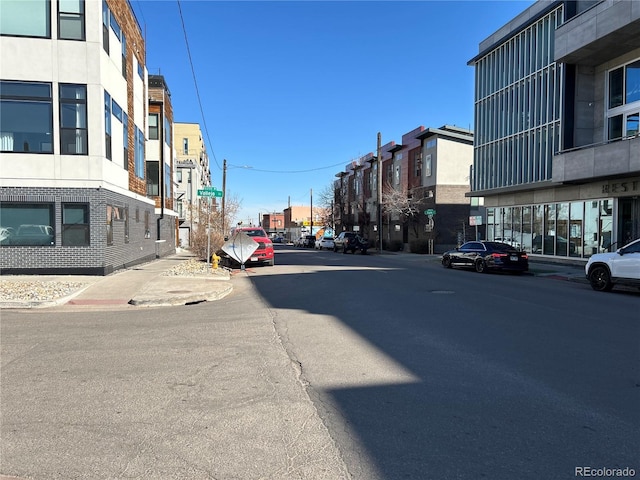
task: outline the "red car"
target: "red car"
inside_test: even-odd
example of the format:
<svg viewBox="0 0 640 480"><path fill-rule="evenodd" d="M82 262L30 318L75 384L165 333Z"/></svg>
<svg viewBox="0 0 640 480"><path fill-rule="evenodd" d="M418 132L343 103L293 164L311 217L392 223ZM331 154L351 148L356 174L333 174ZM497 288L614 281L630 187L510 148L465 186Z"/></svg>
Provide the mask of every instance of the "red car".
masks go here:
<svg viewBox="0 0 640 480"><path fill-rule="evenodd" d="M258 243L258 247L248 260L247 263L261 263L267 265L273 266L275 261L273 243L264 230L260 227L239 227L235 229L236 232L240 231L251 237L254 241Z"/></svg>

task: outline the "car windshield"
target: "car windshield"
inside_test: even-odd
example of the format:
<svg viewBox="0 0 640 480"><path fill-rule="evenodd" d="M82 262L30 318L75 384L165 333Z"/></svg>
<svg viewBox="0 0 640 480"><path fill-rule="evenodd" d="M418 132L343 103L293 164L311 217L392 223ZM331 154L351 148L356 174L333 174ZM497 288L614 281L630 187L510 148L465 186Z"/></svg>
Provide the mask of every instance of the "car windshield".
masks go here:
<svg viewBox="0 0 640 480"><path fill-rule="evenodd" d="M265 232L261 229L253 229L249 230L240 230L244 233L251 237L266 237L266 236Z"/></svg>

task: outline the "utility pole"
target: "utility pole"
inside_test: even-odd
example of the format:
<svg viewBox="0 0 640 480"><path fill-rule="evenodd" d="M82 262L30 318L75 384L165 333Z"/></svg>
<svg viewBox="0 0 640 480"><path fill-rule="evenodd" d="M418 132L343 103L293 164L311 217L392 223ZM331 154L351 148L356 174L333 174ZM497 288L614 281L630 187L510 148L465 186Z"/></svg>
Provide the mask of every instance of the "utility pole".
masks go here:
<svg viewBox="0 0 640 480"><path fill-rule="evenodd" d="M380 254L382 251L382 244L383 240L382 227L382 169L381 146L381 134L382 133L378 132L377 137L377 189L378 211L378 247Z"/></svg>
<svg viewBox="0 0 640 480"><path fill-rule="evenodd" d="M225 208L226 186L226 181L227 161L225 158L223 161L223 179L222 190L223 194L221 202L222 203L221 208L222 222L221 220L223 238L226 238L225 227Z"/></svg>
<svg viewBox="0 0 640 480"><path fill-rule="evenodd" d="M308 234L312 235L313 233L313 192L311 188L310 191L310 233Z"/></svg>

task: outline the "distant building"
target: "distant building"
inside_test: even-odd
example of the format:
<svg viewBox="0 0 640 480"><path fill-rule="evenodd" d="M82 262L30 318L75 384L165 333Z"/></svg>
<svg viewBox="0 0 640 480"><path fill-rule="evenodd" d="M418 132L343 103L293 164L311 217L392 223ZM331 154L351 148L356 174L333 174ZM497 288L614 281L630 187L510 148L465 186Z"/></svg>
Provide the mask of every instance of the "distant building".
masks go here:
<svg viewBox="0 0 640 480"><path fill-rule="evenodd" d="M377 245L381 230L384 249L405 249L413 242L429 243L432 252L443 251L460 243L466 235L470 236L474 234L469 224L471 208L469 198L465 197L469 189L469 173L473 158L473 131L446 125L439 128L426 128L421 126L403 135L401 144L391 141L381 147L382 215L378 209L378 159L372 152L346 165L345 169L337 174L334 184L334 213L336 235L342 231L357 231Z"/></svg>
<svg viewBox="0 0 640 480"><path fill-rule="evenodd" d="M209 199L200 198L197 194L198 190L211 186L211 175L208 156L199 124L193 123L174 123L174 131L173 138L175 154L175 161L176 205L179 221L179 234L180 244L184 247L190 246L191 233L197 229L199 222L199 205L201 201L209 201ZM215 205L217 200L214 196L211 200Z"/></svg>
<svg viewBox="0 0 640 480"><path fill-rule="evenodd" d="M273 236L280 235L284 236L286 231L285 226L285 216L283 212L273 212L271 213L266 213L262 214L262 218L260 224L269 235Z"/></svg>

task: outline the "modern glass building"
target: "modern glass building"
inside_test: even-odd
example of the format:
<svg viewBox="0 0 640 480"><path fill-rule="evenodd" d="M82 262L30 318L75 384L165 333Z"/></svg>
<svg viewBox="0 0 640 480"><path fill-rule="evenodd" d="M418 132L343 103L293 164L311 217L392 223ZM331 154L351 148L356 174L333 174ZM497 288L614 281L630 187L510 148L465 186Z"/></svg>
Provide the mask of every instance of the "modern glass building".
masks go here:
<svg viewBox="0 0 640 480"><path fill-rule="evenodd" d="M627 0L539 1L481 43L478 55L468 62L475 67L475 127L474 161L471 178L472 196L482 196L487 209L486 236L490 239L500 238L518 244L529 253L552 256L586 258L594 253L614 249L640 236L640 141L638 135L638 115L640 104L640 3Z"/></svg>

